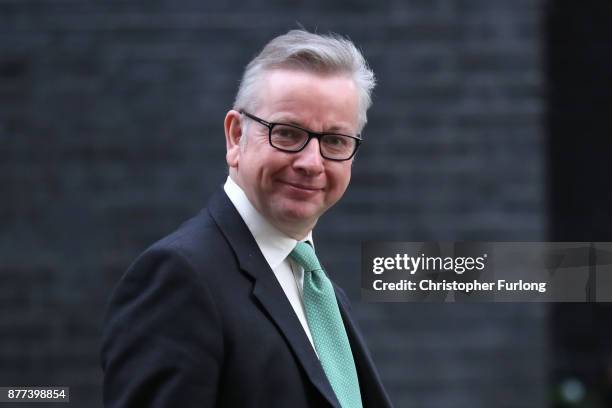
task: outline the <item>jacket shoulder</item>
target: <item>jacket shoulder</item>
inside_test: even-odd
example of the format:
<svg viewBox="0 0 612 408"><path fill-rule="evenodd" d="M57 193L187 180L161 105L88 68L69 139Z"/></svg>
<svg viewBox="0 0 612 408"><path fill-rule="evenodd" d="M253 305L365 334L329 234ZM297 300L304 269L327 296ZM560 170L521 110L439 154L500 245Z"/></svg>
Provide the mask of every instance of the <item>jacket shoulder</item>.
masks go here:
<svg viewBox="0 0 612 408"><path fill-rule="evenodd" d="M164 254L181 258L197 271L202 271L213 265L235 258L233 252L224 235L205 207L197 215L183 223L173 232L153 244L138 257L135 263L144 257L149 257L155 254Z"/></svg>

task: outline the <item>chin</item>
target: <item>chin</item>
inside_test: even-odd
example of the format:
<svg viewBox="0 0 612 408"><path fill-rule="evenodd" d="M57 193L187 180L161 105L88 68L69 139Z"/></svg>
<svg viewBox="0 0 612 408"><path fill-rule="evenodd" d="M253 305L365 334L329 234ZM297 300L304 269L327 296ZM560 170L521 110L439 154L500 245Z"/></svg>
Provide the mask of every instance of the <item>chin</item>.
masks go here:
<svg viewBox="0 0 612 408"><path fill-rule="evenodd" d="M287 222L300 223L312 223L316 222L316 219L320 216L320 212L310 206L300 203L300 205L285 205L278 213L283 221Z"/></svg>

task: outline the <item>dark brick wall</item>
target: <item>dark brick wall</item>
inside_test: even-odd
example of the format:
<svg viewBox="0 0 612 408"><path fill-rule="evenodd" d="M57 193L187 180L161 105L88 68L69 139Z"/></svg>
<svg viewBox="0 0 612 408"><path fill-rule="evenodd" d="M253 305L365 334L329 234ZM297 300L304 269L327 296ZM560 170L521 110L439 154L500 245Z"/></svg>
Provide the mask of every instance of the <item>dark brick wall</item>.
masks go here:
<svg viewBox="0 0 612 408"><path fill-rule="evenodd" d="M226 176L222 119L231 102L243 67L268 39L301 23L307 28L348 34L363 50L379 79L365 137L367 141L355 163L352 185L342 202L321 220L315 236L328 267L348 291L384 379L397 406L433 407L544 406L546 393L546 311L542 306L367 304L359 302L359 242L366 240L542 240L546 227L540 52L540 1L469 0L300 2L292 5L251 0L239 5L193 1L151 1L139 4L121 1L36 1L0 0L0 293L0 385L56 384L72 386L74 406L100 407L100 373L97 354L103 308L112 287L137 253L197 211Z"/></svg>

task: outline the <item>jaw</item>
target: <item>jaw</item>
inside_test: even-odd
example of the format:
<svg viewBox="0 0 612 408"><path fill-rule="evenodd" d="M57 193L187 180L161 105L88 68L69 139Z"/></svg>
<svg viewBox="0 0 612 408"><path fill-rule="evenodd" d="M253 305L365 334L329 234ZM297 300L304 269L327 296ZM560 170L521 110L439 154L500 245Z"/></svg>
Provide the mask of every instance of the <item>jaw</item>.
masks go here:
<svg viewBox="0 0 612 408"><path fill-rule="evenodd" d="M278 229L295 239L301 239L306 236L308 232L312 230L316 224L321 213L318 206L309 202L296 200L286 199L270 207L272 214L266 214L266 218Z"/></svg>

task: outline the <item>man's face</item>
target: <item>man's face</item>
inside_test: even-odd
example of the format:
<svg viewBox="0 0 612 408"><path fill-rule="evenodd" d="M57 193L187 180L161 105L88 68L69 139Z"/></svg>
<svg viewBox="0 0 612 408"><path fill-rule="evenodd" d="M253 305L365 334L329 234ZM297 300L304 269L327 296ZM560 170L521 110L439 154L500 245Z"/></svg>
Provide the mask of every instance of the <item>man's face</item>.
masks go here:
<svg viewBox="0 0 612 408"><path fill-rule="evenodd" d="M251 202L261 214L280 230L296 238L301 238L316 224L317 218L338 201L345 191L350 180L352 159L340 162L324 159L320 154L318 140L313 138L303 150L297 153L289 153L278 150L269 145L267 127L242 115L239 120L249 120L246 138L246 146L233 146L228 142L228 152L227 157L233 179L242 187ZM358 97L354 82L346 75L321 75L290 70L278 69L265 74L260 89L258 109L250 113L269 122L279 122L296 125L317 132L335 132L353 135L357 133ZM229 126L226 119L226 134Z"/></svg>

